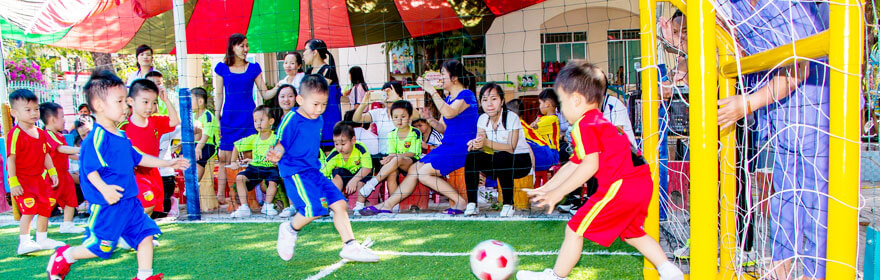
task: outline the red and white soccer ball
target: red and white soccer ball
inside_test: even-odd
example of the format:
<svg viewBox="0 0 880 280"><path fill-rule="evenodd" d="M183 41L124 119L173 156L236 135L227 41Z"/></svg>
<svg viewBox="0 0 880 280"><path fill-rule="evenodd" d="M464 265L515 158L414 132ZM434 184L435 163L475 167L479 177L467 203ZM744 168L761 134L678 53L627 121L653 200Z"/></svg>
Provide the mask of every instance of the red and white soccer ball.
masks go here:
<svg viewBox="0 0 880 280"><path fill-rule="evenodd" d="M512 276L516 269L517 263L517 258L516 254L511 246L505 243L495 240L487 240L478 244L472 251L470 257L470 263L472 271L477 278L483 280L502 280L507 279Z"/></svg>

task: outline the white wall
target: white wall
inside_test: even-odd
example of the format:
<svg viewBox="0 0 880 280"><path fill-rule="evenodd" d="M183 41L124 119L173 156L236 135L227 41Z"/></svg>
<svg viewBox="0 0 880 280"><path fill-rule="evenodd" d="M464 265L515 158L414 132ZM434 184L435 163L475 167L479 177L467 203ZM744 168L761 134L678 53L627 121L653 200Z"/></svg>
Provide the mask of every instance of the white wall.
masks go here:
<svg viewBox="0 0 880 280"><path fill-rule="evenodd" d="M550 0L503 16L496 19L486 35L486 63L488 80L513 80L517 75L528 74L541 74L541 53L540 36L544 23L550 21L547 27L552 32L593 31L588 33L588 52L590 59L600 63L607 62L607 43L601 39L606 37L606 29L617 29L638 28L638 0L587 1L579 0Z"/></svg>
<svg viewBox="0 0 880 280"><path fill-rule="evenodd" d="M350 81L348 73L350 67L355 66L360 66L364 72L365 79L371 88L380 87L388 80L388 71L385 54L382 48L382 44L369 45L356 47L335 49L332 51L336 59L337 69L340 80L340 85L345 86L350 85Z"/></svg>

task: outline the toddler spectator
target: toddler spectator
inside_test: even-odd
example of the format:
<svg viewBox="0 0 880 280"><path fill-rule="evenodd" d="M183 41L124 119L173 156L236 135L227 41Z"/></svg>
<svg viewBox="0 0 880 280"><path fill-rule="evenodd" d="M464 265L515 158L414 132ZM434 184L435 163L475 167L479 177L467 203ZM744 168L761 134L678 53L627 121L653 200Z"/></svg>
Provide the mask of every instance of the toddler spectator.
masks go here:
<svg viewBox="0 0 880 280"><path fill-rule="evenodd" d="M247 166L245 170L237 174L236 181L236 187L240 205L231 215L233 218L250 216L251 212L247 202L248 192L264 182L268 185L265 201L260 213L271 216L278 215L278 211L274 207L273 201L277 188L281 181L276 163L266 160L266 153L277 143L276 136L272 129L275 121L269 107L261 105L256 108L253 113L254 125L257 133L236 141L232 156L236 157L243 152L251 151L251 159L241 159L234 161L233 168L237 170L239 163Z"/></svg>
<svg viewBox="0 0 880 280"><path fill-rule="evenodd" d="M350 194L360 189L364 184L368 180L372 177L372 161L368 149L360 142L358 142L351 125L344 123L340 123L335 126L333 133L334 143L335 147L325 159L325 164L321 169L322 173L332 180L333 184L341 191L346 194Z"/></svg>
<svg viewBox="0 0 880 280"><path fill-rule="evenodd" d="M392 119L396 128L387 134L386 156L380 160L382 166L375 178L369 180L361 190L354 210L358 211L363 208L366 200L379 183L385 180L389 193L395 192L398 186L398 172L406 172L412 164L421 158L422 148L422 132L411 126L410 121L413 110L411 103L405 100L398 100L391 105Z"/></svg>

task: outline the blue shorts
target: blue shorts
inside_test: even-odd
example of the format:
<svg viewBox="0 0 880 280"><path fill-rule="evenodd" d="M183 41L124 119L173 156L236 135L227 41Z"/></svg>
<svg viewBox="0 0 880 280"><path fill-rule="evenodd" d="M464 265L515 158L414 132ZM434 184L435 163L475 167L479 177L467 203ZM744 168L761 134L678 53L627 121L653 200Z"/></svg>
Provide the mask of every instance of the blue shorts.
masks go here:
<svg viewBox="0 0 880 280"><path fill-rule="evenodd" d="M162 234L156 223L145 214L140 201L135 197L123 199L112 205L106 205L90 204L90 215L83 245L90 251L99 257L105 259L110 258L120 236L135 249L141 241L150 236Z"/></svg>
<svg viewBox="0 0 880 280"><path fill-rule="evenodd" d="M325 216L329 214L329 206L338 201L346 199L338 188L325 176L317 170L307 170L291 176L284 176L283 178L289 200L296 208L298 213L306 217L314 217Z"/></svg>
<svg viewBox="0 0 880 280"><path fill-rule="evenodd" d="M468 153L466 145L441 144L441 145L432 150L419 161L426 164L430 163L434 169L439 171L444 176L456 170L464 167Z"/></svg>
<svg viewBox="0 0 880 280"><path fill-rule="evenodd" d="M559 153L557 150L553 149L548 146L544 146L528 141L534 155L535 165L535 171L544 171L548 170L553 166L559 164Z"/></svg>

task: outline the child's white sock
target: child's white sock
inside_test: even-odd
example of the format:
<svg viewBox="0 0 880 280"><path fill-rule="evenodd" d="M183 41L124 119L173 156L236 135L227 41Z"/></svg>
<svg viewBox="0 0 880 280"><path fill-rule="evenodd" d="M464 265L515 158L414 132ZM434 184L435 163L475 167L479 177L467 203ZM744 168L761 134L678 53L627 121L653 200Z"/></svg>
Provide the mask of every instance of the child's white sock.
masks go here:
<svg viewBox="0 0 880 280"><path fill-rule="evenodd" d="M36 235L36 242L41 242L47 239L47 232L37 232Z"/></svg>
<svg viewBox="0 0 880 280"><path fill-rule="evenodd" d="M24 234L26 235L21 235L19 236L20 240L20 243L23 242L30 240L31 238L29 234Z"/></svg>
<svg viewBox="0 0 880 280"><path fill-rule="evenodd" d="M355 208L362 208L366 205L365 204L364 202L356 202Z"/></svg>
<svg viewBox="0 0 880 280"><path fill-rule="evenodd" d="M60 226L62 228L67 228L74 227L74 223L71 221L63 221Z"/></svg>
<svg viewBox="0 0 880 280"><path fill-rule="evenodd" d="M555 272L555 270L553 270L553 272L552 272L554 277L558 280L564 280L568 278L566 277L562 277L558 276Z"/></svg>
<svg viewBox="0 0 880 280"><path fill-rule="evenodd" d="M680 269L671 262L668 261L657 267L657 269L661 280L683 280L684 276Z"/></svg>
<svg viewBox="0 0 880 280"><path fill-rule="evenodd" d="M145 280L154 274L152 269L138 269L137 274L137 279L141 280Z"/></svg>
<svg viewBox="0 0 880 280"><path fill-rule="evenodd" d="M360 194L364 197L369 197L369 195L373 192L375 188L378 184L378 180L374 177L375 178L372 178L367 182L365 184L360 190Z"/></svg>
<svg viewBox="0 0 880 280"><path fill-rule="evenodd" d="M63 252L62 255L66 261L66 262L71 264L77 261L75 260L72 255L72 249L74 248L69 248Z"/></svg>

